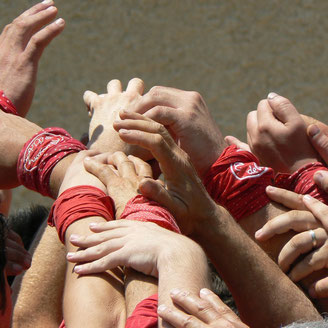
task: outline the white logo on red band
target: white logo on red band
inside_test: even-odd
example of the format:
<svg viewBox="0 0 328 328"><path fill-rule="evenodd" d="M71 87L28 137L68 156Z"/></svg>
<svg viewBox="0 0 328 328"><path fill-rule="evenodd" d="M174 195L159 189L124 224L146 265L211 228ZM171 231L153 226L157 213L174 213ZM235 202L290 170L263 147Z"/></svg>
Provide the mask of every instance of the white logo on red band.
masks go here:
<svg viewBox="0 0 328 328"><path fill-rule="evenodd" d="M57 144L64 140L65 137L52 134L53 133L44 132L39 135L33 138L26 148L23 159L24 165L24 169L30 172L36 169L38 165L35 165L40 157L52 146ZM41 144L45 144L44 148ZM36 154L33 153L38 150Z"/></svg>
<svg viewBox="0 0 328 328"><path fill-rule="evenodd" d="M259 166L254 162L245 164L241 162L237 162L230 165L230 169L235 178L239 180L243 180L247 179L256 178L262 176L268 169L267 167L263 167Z"/></svg>

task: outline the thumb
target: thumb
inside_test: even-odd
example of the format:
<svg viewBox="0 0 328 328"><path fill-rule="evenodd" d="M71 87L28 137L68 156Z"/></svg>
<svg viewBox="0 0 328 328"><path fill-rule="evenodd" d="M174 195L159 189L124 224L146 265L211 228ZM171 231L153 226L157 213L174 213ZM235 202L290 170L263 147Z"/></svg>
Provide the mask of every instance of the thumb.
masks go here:
<svg viewBox="0 0 328 328"><path fill-rule="evenodd" d="M248 144L241 141L237 138L233 136L226 136L224 139L230 147L230 145L236 145L238 148L251 152L250 148Z"/></svg>
<svg viewBox="0 0 328 328"><path fill-rule="evenodd" d="M171 196L160 181L147 178L140 180L139 187L139 192L144 196L159 203L161 205L165 207L170 211L174 212L175 204L175 203Z"/></svg>
<svg viewBox="0 0 328 328"><path fill-rule="evenodd" d="M104 164L99 161L95 159L90 157L86 157L84 160L84 166L87 171L97 177L106 187L113 178L117 177L113 170L111 169L109 165Z"/></svg>
<svg viewBox="0 0 328 328"><path fill-rule="evenodd" d="M313 177L314 182L322 189L326 192L328 192L328 172L326 171L316 171Z"/></svg>
<svg viewBox="0 0 328 328"><path fill-rule="evenodd" d="M312 145L320 155L327 165L328 161L328 136L320 130L320 128L315 124L310 124L307 129L307 133L312 144Z"/></svg>

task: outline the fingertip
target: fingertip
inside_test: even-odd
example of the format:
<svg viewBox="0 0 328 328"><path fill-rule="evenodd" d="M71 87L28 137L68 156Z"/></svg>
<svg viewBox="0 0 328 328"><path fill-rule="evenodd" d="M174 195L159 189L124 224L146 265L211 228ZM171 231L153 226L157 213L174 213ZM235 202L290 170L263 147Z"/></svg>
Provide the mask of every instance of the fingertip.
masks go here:
<svg viewBox="0 0 328 328"><path fill-rule="evenodd" d="M200 296L205 296L205 297L212 294L212 291L206 288L202 288L200 291Z"/></svg>
<svg viewBox="0 0 328 328"><path fill-rule="evenodd" d="M66 23L64 19L62 18L60 18L56 20L55 23L57 25L61 27L63 27Z"/></svg>
<svg viewBox="0 0 328 328"><path fill-rule="evenodd" d="M315 288L315 284L312 284L309 289L308 292L311 298L317 298L317 294Z"/></svg>
<svg viewBox="0 0 328 328"><path fill-rule="evenodd" d="M268 100L271 100L278 96L278 94L274 92L270 92L267 97Z"/></svg>
<svg viewBox="0 0 328 328"><path fill-rule="evenodd" d="M259 240L263 237L263 229L260 229L256 231L255 234L255 238Z"/></svg>
<svg viewBox="0 0 328 328"><path fill-rule="evenodd" d="M320 131L319 127L315 124L312 124L308 126L307 131L308 135L312 138L313 138L320 133Z"/></svg>

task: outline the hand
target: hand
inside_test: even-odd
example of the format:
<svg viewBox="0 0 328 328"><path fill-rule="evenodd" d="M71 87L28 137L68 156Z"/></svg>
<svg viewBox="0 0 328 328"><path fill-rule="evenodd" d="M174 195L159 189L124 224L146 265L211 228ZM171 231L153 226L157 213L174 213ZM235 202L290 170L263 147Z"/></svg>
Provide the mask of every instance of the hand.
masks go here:
<svg viewBox="0 0 328 328"><path fill-rule="evenodd" d="M103 154L97 156L85 158L84 164L87 171L97 177L107 188L108 195L112 198L115 204L116 214L116 218L120 217L128 201L137 195L138 193L139 182L145 177L152 178L152 170L150 165L138 158L131 155L127 156L121 152L115 152L113 155Z"/></svg>
<svg viewBox="0 0 328 328"><path fill-rule="evenodd" d="M210 167L217 159L226 145L220 131L212 117L203 99L199 93L186 91L165 87L161 87L155 86L137 103L134 111L140 113L145 113L146 116L166 126L169 131L182 149L189 155L192 162L197 171L200 176L204 175Z"/></svg>
<svg viewBox="0 0 328 328"><path fill-rule="evenodd" d="M188 292L175 289L171 291L171 297L173 302L178 308L170 308L164 305L160 305L158 308L158 313L161 318L174 327L191 327L195 328L216 327L247 328L232 310L221 301L219 297L209 290L205 288L200 290L199 297Z"/></svg>
<svg viewBox="0 0 328 328"><path fill-rule="evenodd" d="M44 28L44 26L52 21L57 16L57 8L53 6L53 0L46 3L39 3L26 11L18 17L10 24L5 27L0 37L0 45L1 49L0 56L0 66L1 70L0 83L0 88L13 103L21 116L25 117L31 105L34 94L39 60L45 47L64 29L65 23L63 19L57 20Z"/></svg>
<svg viewBox="0 0 328 328"><path fill-rule="evenodd" d="M22 241L19 235L13 231L14 230L9 229L7 234L6 243L6 257L7 261L6 266L6 274L9 276L17 275L28 269L31 265L32 259L30 255L25 249Z"/></svg>
<svg viewBox="0 0 328 328"><path fill-rule="evenodd" d="M306 125L299 113L289 100L278 95L270 93L267 100L262 100L259 104L257 110L249 113L247 120L248 142L252 152L259 158L262 164L272 167L277 172L281 172L292 173L304 165L318 160L318 156L308 140L306 133ZM301 147L295 147L295 145L301 145Z"/></svg>
<svg viewBox="0 0 328 328"><path fill-rule="evenodd" d="M113 122L117 119L119 119L119 111L123 109L134 111L137 102L141 99L144 89L144 85L143 81L137 78L135 78L129 81L126 91L122 92L122 86L120 80L111 80L107 86L107 94L99 94L89 91L84 92L84 101L87 106L89 114L91 117L89 128L89 140L88 148L102 152L109 152L122 151L127 154L133 154L146 160L151 159L151 157L148 152L142 151L138 148L127 145L118 137L117 133L113 128Z"/></svg>
<svg viewBox="0 0 328 328"><path fill-rule="evenodd" d="M303 196L279 188L269 187L267 191L268 196L273 200L281 203L283 201L285 205L299 209L300 210L285 213L271 220L264 225L262 229L256 232L256 238L261 241L271 238L273 235L283 233L289 230L293 230L300 233L291 238L284 246L281 251L278 258L278 264L285 273L290 270L289 276L294 282L298 282L312 273L328 267L328 236L327 232L328 224L326 219L328 212L328 206L315 199L308 195ZM328 279L326 278L317 281L309 287L309 295L314 298L324 298L328 297ZM302 255L306 255L299 261L296 260ZM301 211L300 209L306 209L312 211ZM289 269L293 265L292 270Z"/></svg>
<svg viewBox="0 0 328 328"><path fill-rule="evenodd" d="M200 229L204 229L204 222L213 217L217 210L216 205L206 191L202 183L190 161L188 155L180 148L176 144L164 126L140 114L125 111L120 113L121 121L114 122L114 127L119 133L119 135L124 142L142 147L150 151L154 157L159 163L165 179L165 187L158 181L151 179L145 179L140 182L139 191L145 196L156 201L160 204L168 208L175 218L182 232L187 235L195 233Z"/></svg>
<svg viewBox="0 0 328 328"><path fill-rule="evenodd" d="M172 255L180 261L184 258L188 257L187 253L201 251L200 247L188 238L160 227L153 223L124 220L119 220L95 224L90 224L90 230L96 233L89 236L81 236L75 235L71 236L70 240L72 244L83 249L76 252L67 254L68 261L80 264L75 266L74 271L79 274L89 274L101 272L120 266L126 266L150 276L158 277L158 273L162 265L174 265L171 260Z"/></svg>

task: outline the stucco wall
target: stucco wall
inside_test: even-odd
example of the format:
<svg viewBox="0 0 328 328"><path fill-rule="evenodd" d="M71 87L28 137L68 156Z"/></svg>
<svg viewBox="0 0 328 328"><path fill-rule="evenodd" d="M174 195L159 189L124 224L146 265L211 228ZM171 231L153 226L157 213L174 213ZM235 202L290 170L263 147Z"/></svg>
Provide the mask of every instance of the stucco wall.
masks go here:
<svg viewBox="0 0 328 328"><path fill-rule="evenodd" d="M28 118L42 126L58 125L68 130L76 137L87 130L88 120L81 96L87 88L102 93L108 80L119 77L125 84L131 77L140 76L149 88L154 85L164 85L199 91L203 96L224 134L234 134L243 139L245 135L245 120L248 111L255 109L258 101L272 91L288 96L301 111L325 120L328 79L327 22L328 2L324 0L204 0L91 0L56 0L60 16L68 22L65 31L45 52L41 63L36 96ZM2 26L35 2L18 0L0 2L0 22ZM21 189L15 195L14 207L22 206L32 199L29 193Z"/></svg>

